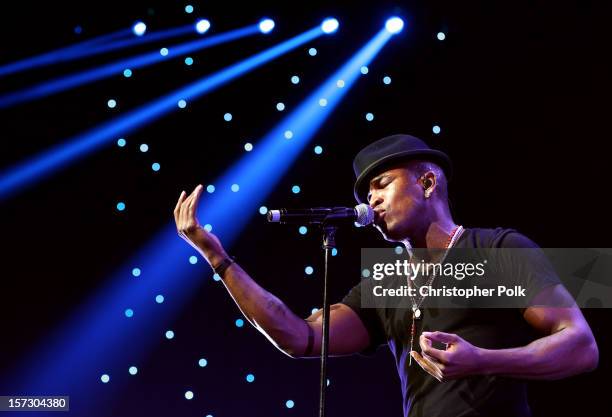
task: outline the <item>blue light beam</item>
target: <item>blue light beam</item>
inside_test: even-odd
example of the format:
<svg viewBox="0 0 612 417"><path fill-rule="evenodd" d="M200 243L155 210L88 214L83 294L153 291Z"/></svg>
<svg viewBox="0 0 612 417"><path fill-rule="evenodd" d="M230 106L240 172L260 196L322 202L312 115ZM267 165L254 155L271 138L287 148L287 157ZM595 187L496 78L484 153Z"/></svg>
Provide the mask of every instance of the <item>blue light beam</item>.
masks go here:
<svg viewBox="0 0 612 417"><path fill-rule="evenodd" d="M0 175L0 201L15 192L23 190L27 186L42 178L47 178L57 169L62 168L94 151L104 145L109 144L117 137L123 136L177 108L176 103L182 99L191 102L197 98L262 65L323 34L321 27L315 27L295 37L219 71L203 79L168 94L147 105L142 106L112 120L74 137L61 144L57 145L49 150L3 171Z"/></svg>

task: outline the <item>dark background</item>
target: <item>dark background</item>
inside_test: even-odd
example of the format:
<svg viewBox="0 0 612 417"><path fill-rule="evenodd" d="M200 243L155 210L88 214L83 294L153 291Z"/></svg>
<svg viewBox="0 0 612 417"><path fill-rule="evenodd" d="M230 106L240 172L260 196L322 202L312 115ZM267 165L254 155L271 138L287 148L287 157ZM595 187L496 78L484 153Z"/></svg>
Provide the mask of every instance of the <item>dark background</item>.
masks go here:
<svg viewBox="0 0 612 417"><path fill-rule="evenodd" d="M326 16L336 16L341 28L334 36L318 38L177 111L129 135L127 148L107 147L0 204L2 231L0 374L5 375L34 346L40 346L70 316L77 304L100 287L112 272L170 220L179 191L212 181L243 154L245 141L255 143L284 115L274 108L279 100L291 109L376 32L393 13L405 18L406 28L384 48L311 142L325 148L319 157L308 147L265 202L266 207L300 207L353 204L351 157L368 142L399 131L416 135L450 154L456 166L450 193L455 221L468 227L514 227L544 247L610 247L608 125L610 104L609 23L611 15L603 0L570 2L459 2L455 1L342 3L290 2L160 2L15 3L1 15L2 64L132 25L138 18L146 21L150 31L186 24L201 16L211 20L213 34L254 23L265 15L276 19L275 32L195 53L192 68L177 59L139 70L129 79L117 76L42 100L0 111L3 135L0 170L99 123L318 24ZM105 397L103 383L97 386L108 408L89 410L86 415L134 416L138 415L223 416L316 415L319 362L287 359L248 325L241 329L233 326L239 312L223 288L203 267L200 288L171 326L183 336L168 344L163 339L121 391ZM231 250L254 278L302 317L321 302L322 264L319 237L313 232L302 238L294 229L266 225L264 217L254 212L251 223ZM353 357L333 359L330 365L329 416L401 416L401 394L390 351L382 347L374 358ZM610 371L609 310L584 310L600 348L600 366L595 372L563 380L530 383L530 400L536 416L605 415L604 375ZM331 293L337 301L359 280L359 248L386 245L373 229L340 233ZM0 92L13 91L36 82L164 46L164 42L0 79ZM183 398L186 381L197 396L190 402ZM112 111L105 106L110 97L118 99L119 107ZM206 369L194 366L200 356L209 359ZM116 201L127 201L125 212L115 210ZM314 276L304 276L304 265L315 267ZM302 80L296 87L288 81L296 73ZM225 111L234 114L231 124L222 120ZM140 142L150 145L147 154L137 150ZM291 185L300 184L302 193L291 194ZM245 374L255 373L255 383L247 384ZM283 405L290 397L297 405L289 410ZM150 171L152 161L162 164L159 172ZM186 3L195 6L194 14L184 13ZM11 381L0 375L3 387L9 390ZM317 57L308 56L308 47L317 47ZM435 39L438 31L447 33L444 42ZM381 83L385 74L393 78L389 86ZM434 123L442 127L439 136L432 133ZM365 121L367 111L375 114L374 122Z"/></svg>

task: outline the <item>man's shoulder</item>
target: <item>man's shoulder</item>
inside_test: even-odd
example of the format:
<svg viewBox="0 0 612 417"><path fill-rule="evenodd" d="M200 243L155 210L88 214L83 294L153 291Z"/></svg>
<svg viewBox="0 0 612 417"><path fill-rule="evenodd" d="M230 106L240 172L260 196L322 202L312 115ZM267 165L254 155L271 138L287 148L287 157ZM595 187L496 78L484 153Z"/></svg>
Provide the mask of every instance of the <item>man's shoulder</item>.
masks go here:
<svg viewBox="0 0 612 417"><path fill-rule="evenodd" d="M513 228L496 227L494 228L471 228L466 228L465 235L465 239L462 239L465 247L486 248L530 248L539 247L536 243L526 236Z"/></svg>

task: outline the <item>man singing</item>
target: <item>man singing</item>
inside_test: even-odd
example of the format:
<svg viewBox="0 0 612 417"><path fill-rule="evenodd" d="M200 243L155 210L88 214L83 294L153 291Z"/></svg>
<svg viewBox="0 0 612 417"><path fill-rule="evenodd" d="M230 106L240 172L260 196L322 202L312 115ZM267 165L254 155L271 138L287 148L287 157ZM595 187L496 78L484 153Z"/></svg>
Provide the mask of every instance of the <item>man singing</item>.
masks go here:
<svg viewBox="0 0 612 417"><path fill-rule="evenodd" d="M528 259L521 269L525 274L524 281L539 299L555 299L568 306L563 308L541 305L520 309L438 309L422 307L422 299L412 300L412 308L363 308L361 304L362 285L354 286L341 302L331 306L329 352L333 356L372 352L386 342L394 355L402 386L405 416L529 416L524 379L557 379L593 370L598 364L598 349L592 333L580 310L556 276L542 272L541 268L530 268ZM419 139L409 135L393 135L370 144L358 153L353 164L357 179L354 187L356 200L369 204L375 212L375 225L386 240L403 243L407 248L447 249L454 248L538 248L531 240L511 229L465 228L455 223L449 210L447 184L451 169L450 159L445 153L431 148ZM226 288L248 321L261 332L280 350L294 358L319 356L321 347L322 310L305 319L298 317L279 299L261 287L236 263L228 256L219 240L199 224L196 213L203 187L199 185L191 194L181 193L174 214L179 235L200 252L222 279Z"/></svg>

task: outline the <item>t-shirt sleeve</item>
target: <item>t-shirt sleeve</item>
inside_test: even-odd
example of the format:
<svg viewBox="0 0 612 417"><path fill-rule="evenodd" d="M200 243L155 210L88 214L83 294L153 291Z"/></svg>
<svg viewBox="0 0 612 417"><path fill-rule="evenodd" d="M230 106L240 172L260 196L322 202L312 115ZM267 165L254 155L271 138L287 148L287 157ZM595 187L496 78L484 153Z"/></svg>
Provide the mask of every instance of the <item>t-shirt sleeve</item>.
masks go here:
<svg viewBox="0 0 612 417"><path fill-rule="evenodd" d="M500 247L511 250L506 251L504 263L510 263L510 268L517 282L525 288L527 306L531 305L533 298L537 295L545 288L554 285L561 284L561 281L545 254L537 244L527 237L513 230L505 236L502 241Z"/></svg>
<svg viewBox="0 0 612 417"><path fill-rule="evenodd" d="M367 284L367 280L362 280L360 283L353 287L345 297L340 302L348 306L358 315L368 332L370 339L370 343L360 354L369 355L367 356L373 355L378 347L383 344L387 343L387 339L383 328L381 319L377 312L377 308L370 308L362 307L362 285Z"/></svg>

